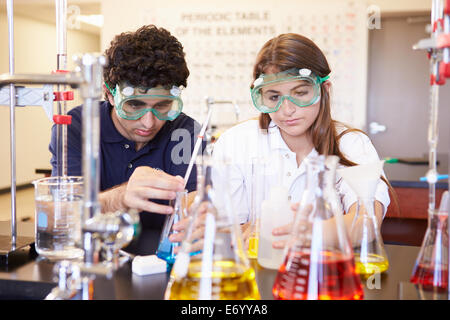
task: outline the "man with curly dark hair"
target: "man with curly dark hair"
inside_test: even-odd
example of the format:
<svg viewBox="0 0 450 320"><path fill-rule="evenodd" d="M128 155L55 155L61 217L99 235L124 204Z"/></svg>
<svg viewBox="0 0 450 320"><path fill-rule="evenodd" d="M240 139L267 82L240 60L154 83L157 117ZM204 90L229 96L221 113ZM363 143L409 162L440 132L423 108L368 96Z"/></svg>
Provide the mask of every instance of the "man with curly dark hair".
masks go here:
<svg viewBox="0 0 450 320"><path fill-rule="evenodd" d="M175 192L184 190L184 176L188 163L174 158L174 147L179 144L180 130L188 133L187 143L192 151L199 125L193 119L181 112L183 104L180 97L181 91L186 86L189 73L181 43L166 30L151 25L141 27L137 31L122 33L116 36L105 53L109 64L103 69L105 101L100 103L100 192L99 198L103 212L137 208L140 212L142 228L161 229L166 214L171 213L172 209L168 204L168 200L175 198ZM78 106L67 113L72 116L72 123L68 127L68 175L82 175L82 129L81 119L82 107ZM53 155L51 161L53 168L52 174L56 174L56 126L52 130L50 149ZM192 172L185 188L191 193L196 187L196 176ZM153 253L155 249L149 246L144 253Z"/></svg>

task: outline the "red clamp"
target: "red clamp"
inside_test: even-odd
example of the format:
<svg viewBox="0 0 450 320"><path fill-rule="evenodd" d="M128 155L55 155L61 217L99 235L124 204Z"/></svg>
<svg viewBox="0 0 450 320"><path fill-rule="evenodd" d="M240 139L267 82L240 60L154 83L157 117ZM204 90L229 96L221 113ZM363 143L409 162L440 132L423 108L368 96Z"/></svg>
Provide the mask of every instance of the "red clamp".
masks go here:
<svg viewBox="0 0 450 320"><path fill-rule="evenodd" d="M444 19L440 18L442 19L438 19L434 22L433 27L433 33L436 32L439 22L441 25L441 30L445 29L444 28Z"/></svg>
<svg viewBox="0 0 450 320"><path fill-rule="evenodd" d="M72 91L66 91L62 92L54 92L54 101L66 101L73 100L74 98L74 92Z"/></svg>
<svg viewBox="0 0 450 320"><path fill-rule="evenodd" d="M446 78L450 78L450 63L448 63L440 62L438 71L439 73L439 81L436 81L436 78L434 74L431 75L430 80L430 85L444 85L446 82Z"/></svg>
<svg viewBox="0 0 450 320"><path fill-rule="evenodd" d="M65 91L63 92L54 92L54 101L67 101L74 100L74 92L72 91ZM56 70L51 72L53 73L51 74L68 73L70 72L67 70Z"/></svg>
<svg viewBox="0 0 450 320"><path fill-rule="evenodd" d="M64 125L70 125L72 117L69 115L54 115L53 118L53 120L55 124Z"/></svg>
<svg viewBox="0 0 450 320"><path fill-rule="evenodd" d="M69 73L69 71L67 70L55 70L51 72L53 73L51 74L64 73Z"/></svg>
<svg viewBox="0 0 450 320"><path fill-rule="evenodd" d="M445 0L444 3L444 14L449 15L450 15L450 0Z"/></svg>
<svg viewBox="0 0 450 320"><path fill-rule="evenodd" d="M439 71L440 77L445 78L450 78L450 63L447 63L441 62L439 66Z"/></svg>
<svg viewBox="0 0 450 320"><path fill-rule="evenodd" d="M442 34L438 36L437 41L437 47L440 48L450 48L450 34Z"/></svg>

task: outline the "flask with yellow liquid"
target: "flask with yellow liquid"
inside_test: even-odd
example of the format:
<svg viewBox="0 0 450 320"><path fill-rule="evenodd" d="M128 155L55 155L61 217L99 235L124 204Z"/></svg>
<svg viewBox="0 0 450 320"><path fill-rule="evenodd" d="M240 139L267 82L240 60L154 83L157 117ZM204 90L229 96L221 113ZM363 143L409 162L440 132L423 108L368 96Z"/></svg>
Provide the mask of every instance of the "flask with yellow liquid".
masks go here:
<svg viewBox="0 0 450 320"><path fill-rule="evenodd" d="M240 227L233 210L227 187L227 164L215 161L213 166L210 156L204 155L197 165L197 194L191 209L191 220L171 273L169 282L165 295L165 299L176 300L235 300L260 299L254 271L251 267L244 249Z"/></svg>
<svg viewBox="0 0 450 320"><path fill-rule="evenodd" d="M363 276L369 276L376 273L382 273L389 269L389 263L380 230L380 224L375 214L375 195L377 184L379 183L384 161L377 161L377 162L339 169L338 172L357 194L358 198L356 215L353 220L350 235L353 246L355 260L356 272Z"/></svg>

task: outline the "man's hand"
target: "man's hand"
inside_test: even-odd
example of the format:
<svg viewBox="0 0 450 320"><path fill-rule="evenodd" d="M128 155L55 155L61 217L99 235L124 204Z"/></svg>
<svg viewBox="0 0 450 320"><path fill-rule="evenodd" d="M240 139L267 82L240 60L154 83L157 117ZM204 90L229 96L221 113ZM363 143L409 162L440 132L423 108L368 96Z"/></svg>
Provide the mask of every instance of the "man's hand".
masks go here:
<svg viewBox="0 0 450 320"><path fill-rule="evenodd" d="M125 206L129 208L134 208L140 211L145 211L163 214L169 214L173 212L173 208L169 206L157 204L149 200L150 199L170 200L175 199L177 191L182 191L184 188L184 178L172 176L162 171L145 166L141 166L136 168L129 180L127 184L123 200Z"/></svg>
<svg viewBox="0 0 450 320"><path fill-rule="evenodd" d="M143 211L165 214L169 214L173 212L173 208L169 206L155 203L148 199L170 200L175 199L177 191L182 191L184 188L184 179L178 176L175 177L164 172L147 166L142 166L135 169L128 182L104 192L101 193L99 197L102 207L102 212L106 212L120 210L126 210L131 208Z"/></svg>

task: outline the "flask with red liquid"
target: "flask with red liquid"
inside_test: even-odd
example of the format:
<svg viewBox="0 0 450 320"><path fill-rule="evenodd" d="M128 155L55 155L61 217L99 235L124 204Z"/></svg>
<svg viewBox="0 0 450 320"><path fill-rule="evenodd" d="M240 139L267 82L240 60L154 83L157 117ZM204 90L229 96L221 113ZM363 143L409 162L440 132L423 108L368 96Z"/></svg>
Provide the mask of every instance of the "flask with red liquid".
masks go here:
<svg viewBox="0 0 450 320"><path fill-rule="evenodd" d="M438 290L445 290L448 286L448 248L449 241L448 232L448 209L449 195L447 190L442 196L439 210L430 210L428 220L428 225L416 263L413 270L410 280L414 284L419 285L425 290L437 289Z"/></svg>
<svg viewBox="0 0 450 320"><path fill-rule="evenodd" d="M343 219L343 211L335 187L335 176L338 157L334 156L318 156L304 159L307 169L307 184L300 203L291 235L286 248L284 261L278 271L272 291L275 299L292 300L334 300L347 299L358 300L363 298L363 291L359 275L356 273L353 253Z"/></svg>

